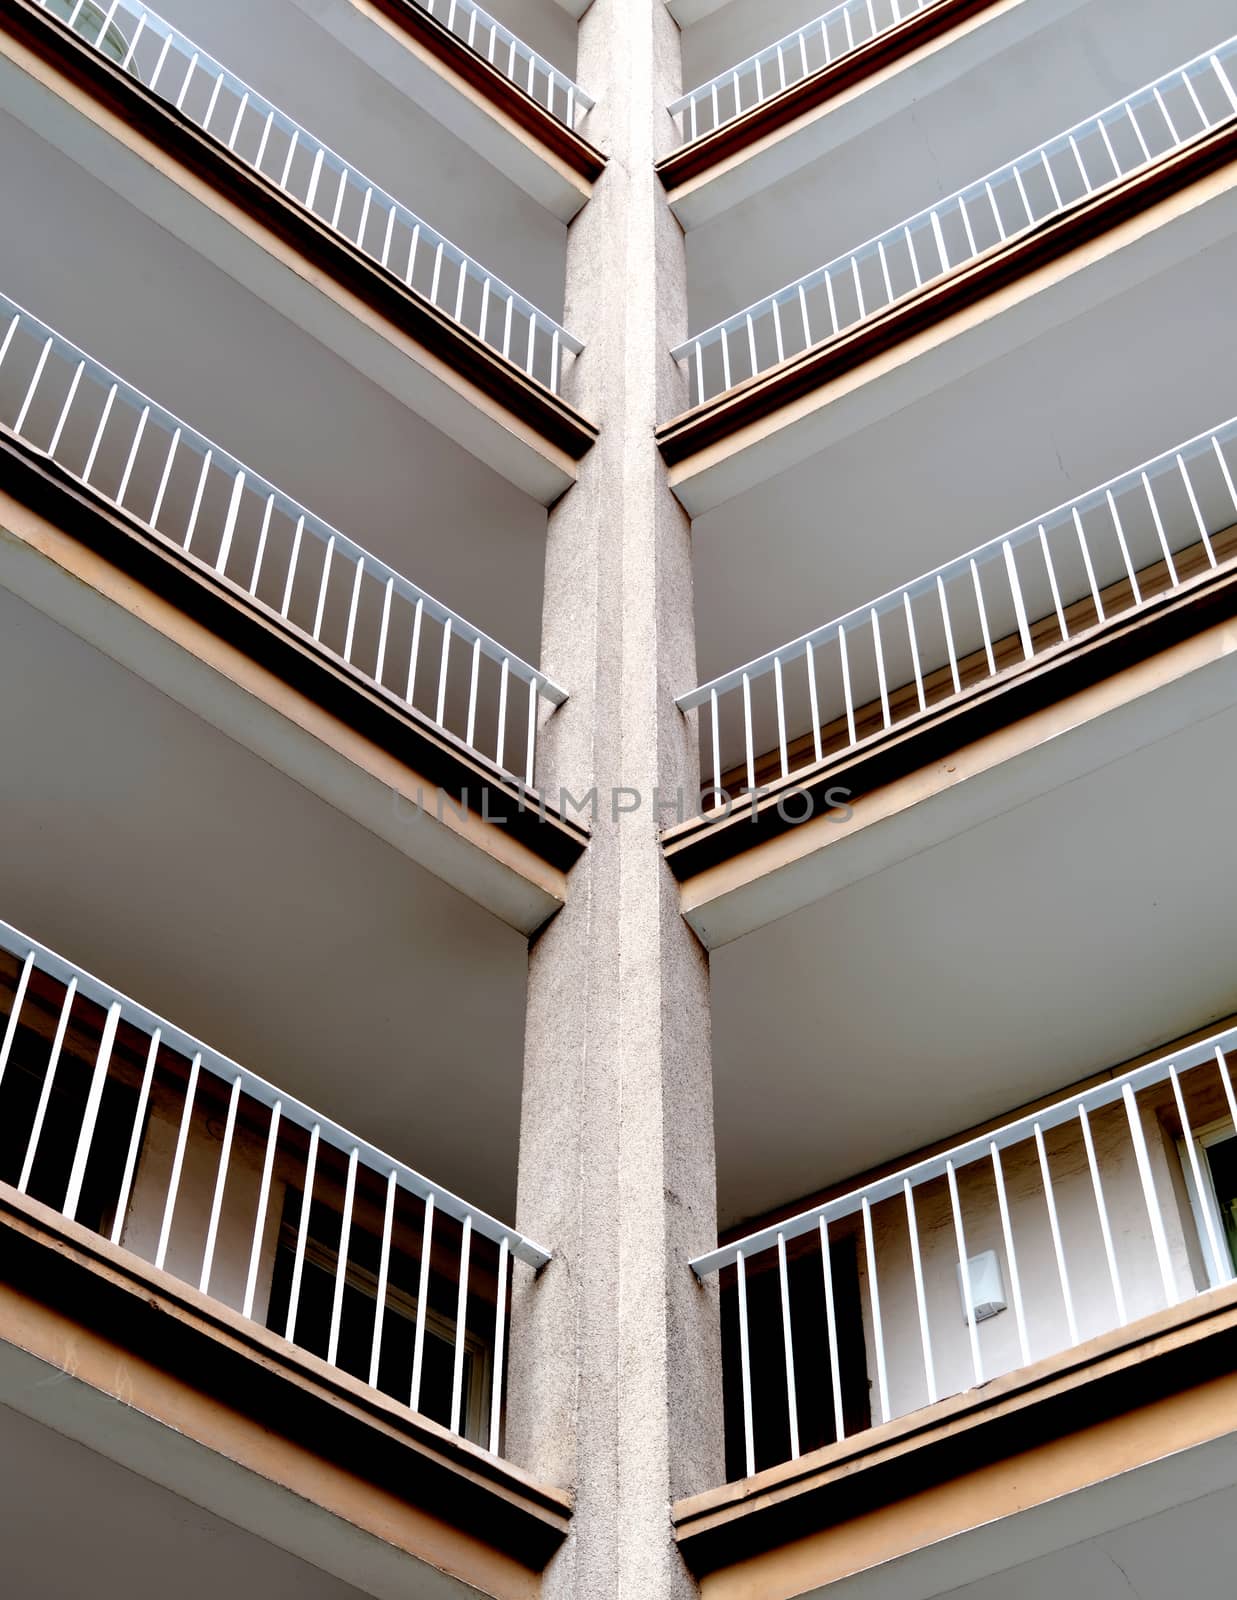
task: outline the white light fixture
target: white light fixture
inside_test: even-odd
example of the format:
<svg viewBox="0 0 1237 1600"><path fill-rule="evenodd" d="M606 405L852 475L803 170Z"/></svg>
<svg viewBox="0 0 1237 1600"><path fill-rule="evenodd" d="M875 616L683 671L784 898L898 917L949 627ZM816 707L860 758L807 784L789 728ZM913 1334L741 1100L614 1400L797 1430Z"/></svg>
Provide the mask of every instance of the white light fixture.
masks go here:
<svg viewBox="0 0 1237 1600"><path fill-rule="evenodd" d="M981 1322L995 1316L1007 1308L1006 1292L1000 1262L995 1251L989 1250L972 1257L966 1263L969 1278L975 1321ZM963 1321L967 1320L966 1296L962 1276L962 1265L957 1266L959 1296L962 1307Z"/></svg>

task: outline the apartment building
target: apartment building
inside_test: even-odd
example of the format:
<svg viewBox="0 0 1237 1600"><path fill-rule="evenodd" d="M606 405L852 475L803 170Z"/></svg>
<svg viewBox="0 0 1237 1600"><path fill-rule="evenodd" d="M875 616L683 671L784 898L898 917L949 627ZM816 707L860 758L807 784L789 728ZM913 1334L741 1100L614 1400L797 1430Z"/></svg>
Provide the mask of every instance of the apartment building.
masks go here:
<svg viewBox="0 0 1237 1600"><path fill-rule="evenodd" d="M5 1440L0 1549L6 1594L365 1596L909 1600L1228 1596L1237 1534L1237 982L1231 960L1237 666L1237 37L1224 0L721 0L363 0L359 0L0 0L0 653L0 1407Z"/></svg>

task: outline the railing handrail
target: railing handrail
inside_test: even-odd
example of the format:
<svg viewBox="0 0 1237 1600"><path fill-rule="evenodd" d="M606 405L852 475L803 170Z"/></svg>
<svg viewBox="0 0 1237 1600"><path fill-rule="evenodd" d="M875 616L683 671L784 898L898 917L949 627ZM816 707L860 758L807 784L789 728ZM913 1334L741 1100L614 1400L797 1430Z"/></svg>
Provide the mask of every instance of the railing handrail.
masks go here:
<svg viewBox="0 0 1237 1600"><path fill-rule="evenodd" d="M592 110L597 102L570 75L557 67L473 0L441 0L449 8L445 26L454 33L452 26L455 12L460 9L479 21L481 28L490 32L492 37L500 37L509 48L512 44L523 59L530 60L550 79L566 86L572 96L569 106L573 104L585 112ZM436 6L440 0L414 0L418 5L437 20ZM470 40L462 40L465 46L494 64L492 55L488 55ZM574 127L574 119L561 116L552 105L547 108L569 127ZM514 75L508 71L505 75L514 83Z"/></svg>
<svg viewBox="0 0 1237 1600"><path fill-rule="evenodd" d="M483 654L500 664L506 660L510 672L526 684L536 684L539 693L554 706L562 705L569 696L538 669L510 651L379 558L322 519L286 493L104 365L10 297L0 291L0 311L13 315L10 330L23 318L63 352L83 364L84 369L146 409L164 425L212 456L214 462L235 475L242 474L246 485L257 494L271 497L280 510L297 520L352 559L364 561L366 568L398 590L404 597L422 602L425 613L441 624L451 623L452 633L471 644L478 643Z"/></svg>
<svg viewBox="0 0 1237 1600"><path fill-rule="evenodd" d="M699 686L676 699L678 708L685 713L707 703L713 693L721 694L771 672L777 663L807 649L831 641L840 631L869 618L871 614L884 615L902 606L904 598L913 599L936 588L937 584L967 571L972 562L978 563L998 554L1005 547L1016 548L1038 537L1041 526L1045 530L1104 503L1109 494L1115 495L1162 470L1171 470L1178 458L1189 459L1207 450L1213 442L1237 438L1237 417L1233 417L1074 497L918 577L856 607L841 616ZM1237 496L1233 512L1237 518Z"/></svg>
<svg viewBox="0 0 1237 1600"><path fill-rule="evenodd" d="M1237 51L1237 35L1232 36L1126 95L958 189L874 235L862 243L688 338L671 351L672 359L683 360L697 349L714 343L725 333L746 325L747 319L824 281L836 268L870 251L888 237L910 229L939 212L944 206L983 189L992 181L1061 144L1068 144L1072 137L1092 125L1099 125L1141 98L1154 95L1164 85L1208 64L1215 68L1233 104L1232 116L1237 116L1237 96L1219 60L1227 52ZM1097 193L1128 176L1127 172L1098 185L1090 192ZM1010 238L1037 224L1028 223L1009 233ZM1154 163L1156 158L1131 168L1131 172ZM1180 148L1192 141L1186 138L1173 147Z"/></svg>
<svg viewBox="0 0 1237 1600"><path fill-rule="evenodd" d="M847 12L862 8L865 0L841 0L838 4L799 27L790 30L778 39L756 51L687 91L666 108L672 116L689 107L692 101L718 87L731 85L735 77L750 71L759 62L776 59L779 52L806 35L826 27L831 20ZM914 13L930 8L941 0L913 0ZM895 19L894 24L907 19L898 15L898 0L893 0ZM869 38L876 37L888 29L877 29ZM767 94L760 104L774 97ZM859 41L852 48L856 49L865 41ZM845 58L840 55L833 60ZM852 53L849 48L844 54Z"/></svg>
<svg viewBox="0 0 1237 1600"><path fill-rule="evenodd" d="M734 1264L739 1253L745 1258L778 1244L779 1238L786 1243L816 1230L822 1220L827 1223L860 1213L866 1201L869 1206L902 1195L907 1184L914 1188L989 1155L993 1146L1002 1151L1034 1136L1037 1128L1043 1133L1074 1119L1082 1106L1088 1113L1122 1100L1128 1087L1132 1093L1169 1078L1171 1069L1189 1070L1237 1046L1237 1027L1230 1027L1195 1043L1166 1053L1140 1066L985 1133L782 1221L769 1225L689 1262L700 1279Z"/></svg>
<svg viewBox="0 0 1237 1600"><path fill-rule="evenodd" d="M497 1245L506 1242L512 1255L536 1268L546 1265L551 1254L518 1231L502 1223L291 1096L28 935L0 919L0 948L24 962L33 952L40 970L65 985L76 978L78 994L109 1010L119 1004L121 1018L151 1036L157 1029L161 1043L192 1060L197 1056L205 1068L230 1084L240 1079L243 1092L269 1109L278 1103L282 1121L290 1121L308 1133L316 1126L321 1136L338 1149L353 1151L372 1169L388 1176L394 1171L397 1185L422 1201L432 1195L435 1208L462 1222L471 1217L473 1229Z"/></svg>
<svg viewBox="0 0 1237 1600"><path fill-rule="evenodd" d="M323 164L334 163L348 172L371 193L373 202L389 211L393 209L420 231L420 236L443 250L459 265L490 284L524 316L534 318L559 338L563 348L578 356L584 349L583 342L482 264L379 185L323 141L255 89L248 82L197 45L195 41L140 0L123 0L141 12L191 52L191 69L197 64L229 81L256 111L258 104L284 132L306 140L310 149L322 152ZM92 48L97 48L122 0L113 0L106 13L97 39L92 41L70 27L68 19L62 19L47 10L47 0L37 0L53 25L68 32ZM411 286L409 290L422 300L428 298ZM176 102L159 95L176 110L180 109ZM131 41L127 66L136 41Z"/></svg>

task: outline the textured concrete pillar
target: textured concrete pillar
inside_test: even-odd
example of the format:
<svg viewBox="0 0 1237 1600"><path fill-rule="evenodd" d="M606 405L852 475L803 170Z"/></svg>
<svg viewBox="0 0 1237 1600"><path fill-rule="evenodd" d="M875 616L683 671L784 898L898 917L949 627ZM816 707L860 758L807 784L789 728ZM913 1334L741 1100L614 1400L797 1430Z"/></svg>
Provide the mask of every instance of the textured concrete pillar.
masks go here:
<svg viewBox="0 0 1237 1600"><path fill-rule="evenodd" d="M596 0L582 21L579 75L600 98L591 131L612 158L593 200L573 225L568 250L567 321L589 340L574 376L573 400L602 427L600 441L550 520L542 660L573 697L544 730L544 786L600 796L590 849L571 879L569 904L531 949L519 1187L518 1225L556 1251L540 1280L519 1279L513 1313L508 1450L517 1463L578 1493L572 1535L546 1576L553 1600L665 1600L695 1592L671 1539L671 1500L722 1480L719 1334L715 1292L696 1283L686 1261L716 1241L707 957L678 913L677 892L659 852L655 790L673 807L675 790L698 785L695 756L673 697L695 681L689 523L670 493L653 435L656 421L683 406L680 375L667 352L687 331L684 244L652 168L674 135L665 105L678 92L679 39L662 0Z"/></svg>

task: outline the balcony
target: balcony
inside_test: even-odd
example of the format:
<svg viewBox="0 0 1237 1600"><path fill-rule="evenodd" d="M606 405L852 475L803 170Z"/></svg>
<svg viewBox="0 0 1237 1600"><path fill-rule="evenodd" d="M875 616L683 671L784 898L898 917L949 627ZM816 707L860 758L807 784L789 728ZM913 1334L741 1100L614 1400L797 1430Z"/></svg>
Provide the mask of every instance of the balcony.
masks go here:
<svg viewBox="0 0 1237 1600"><path fill-rule="evenodd" d="M63 589L52 581L91 549L113 568L136 579L321 708L402 759L419 781L451 795L456 813L474 812L473 842L506 849L506 834L565 868L567 836L540 806L534 789L538 719L562 703L566 694L542 673L99 363L10 300L0 298L0 416L7 459L5 490L30 512L49 520L51 544L9 520L8 582L51 615L81 627L76 582ZM489 886L471 851L445 842L451 823L429 804L425 826L404 847L527 932L552 910L543 886L514 887L507 869ZM129 596L86 629L162 688L181 684L134 634L145 635L156 615ZM233 712L262 753L304 777L283 733L259 732L243 702ZM331 783L321 757L312 766L311 788ZM212 720L221 716L215 689Z"/></svg>
<svg viewBox="0 0 1237 1600"><path fill-rule="evenodd" d="M679 709L697 714L706 784L707 818L725 818L739 798L827 766L839 767L847 757L941 708L982 696L994 683L1082 648L1111 624L1228 567L1237 551L1237 420L1230 420L831 622L678 698Z"/></svg>
<svg viewBox="0 0 1237 1600"><path fill-rule="evenodd" d="M701 1277L722 1277L728 1477L741 1482L676 1506L679 1541L691 1565L706 1576L752 1551L747 1581L759 1582L761 1550L770 1552L767 1594L791 1593L774 1551L814 1529L818 1544L797 1565L799 1593L846 1575L822 1540L832 1531L841 1561L841 1525L914 1494L924 1519L932 1489L956 1475L974 1484L989 1462L1008 1474L1011 1453L1019 1457L1022 1524L1040 1486L1031 1457L1044 1440L1073 1435L1123 1402L1101 1397L1125 1364L1133 1411L1162 1397L1161 1381L1189 1387L1229 1360L1237 1243L1232 1214L1237 1172L1237 1034L1229 1027L1047 1100L1023 1114L854 1185L836 1185L824 1199L729 1241L692 1265ZM902 1549L921 1540L923 1522L891 1541L866 1574L874 1593L940 1593L979 1559L993 1574L1018 1561L1026 1536L1013 1514L998 1529L1006 1552L973 1552L984 1536L955 1500L956 1538L948 1552ZM1105 1515L1076 1494L1072 1512L1055 1511L1056 1540L1081 1538L1086 1518ZM1136 1514L1143 1494L1131 1472L1114 1526ZM1155 1459L1158 1422L1141 1417L1140 1460ZM1174 1328L1187 1355L1174 1377L1164 1371ZM1178 1499L1202 1490L1179 1459ZM900 1556L903 1566L901 1590L883 1563Z"/></svg>
<svg viewBox="0 0 1237 1600"><path fill-rule="evenodd" d="M319 1509L289 1510L274 1524L237 1506L236 1522L366 1588L376 1558L358 1528L341 1544L320 1513L357 1521L334 1496L341 1465L413 1512L386 1510L381 1537L450 1570L460 1551L426 1539L417 1517L442 1516L466 1537L536 1569L564 1532L567 1504L500 1461L510 1277L517 1263L543 1266L547 1252L488 1215L45 947L4 923L0 928L0 983L4 1013L0 1071L5 1133L0 1143L0 1208L6 1240L2 1325L4 1397L38 1423L55 1425L40 1394L13 1390L11 1367L31 1355L55 1363L61 1345L43 1341L40 1314L13 1317L13 1296L75 1316L76 1388L95 1379L94 1343L120 1341L112 1366L125 1373L142 1425L103 1433L105 1454L142 1470L142 1430L174 1425L181 1440L161 1453L160 1481L208 1507L237 1469L260 1472L259 1500L281 1481ZM224 1463L193 1457L194 1405L168 1414L169 1381L220 1401L236 1414L220 1444L220 1411L196 1442L225 1453ZM312 1484L297 1484L297 1443L308 1430L320 1458ZM82 1439L98 1401L83 1395L60 1430ZM246 1427L258 1422L267 1434L265 1458L255 1457ZM393 1454L402 1457L398 1480L389 1481ZM166 1376L150 1385L151 1360Z"/></svg>
<svg viewBox="0 0 1237 1600"><path fill-rule="evenodd" d="M690 339L672 353L689 374L693 406L701 407L785 363L805 364L799 359L987 256L1007 252L1010 245L1123 186L1133 173L1159 165L1237 118L1237 96L1230 75L1237 57L1237 41L1230 40L865 243ZM662 431L669 459L678 459L673 428Z"/></svg>
<svg viewBox="0 0 1237 1600"><path fill-rule="evenodd" d="M759 119L763 130L793 116L918 45L989 1L963 0L847 0L686 92L668 108L677 121L683 145L705 140L745 117L755 123L759 112L782 99L776 120L767 113ZM670 167L674 182L683 170L683 162ZM790 100L790 90L800 91Z"/></svg>
<svg viewBox="0 0 1237 1600"><path fill-rule="evenodd" d="M555 320L408 207L179 31L142 7L113 8L82 35L82 10L73 25L25 3L10 20L9 101L35 162L30 136L65 153L88 174L339 353L409 406L537 497L552 498L572 479L571 462L590 447L593 431L561 400L564 372L580 343ZM500 254L535 265L532 275L561 296L561 240L556 223L542 241L532 207L517 232L502 214L503 198L478 171L472 208ZM361 121L356 140L389 169L391 152L374 146L373 127ZM260 63L270 76L279 76L278 56ZM308 69L298 97L313 93ZM397 350L414 359L392 363Z"/></svg>

